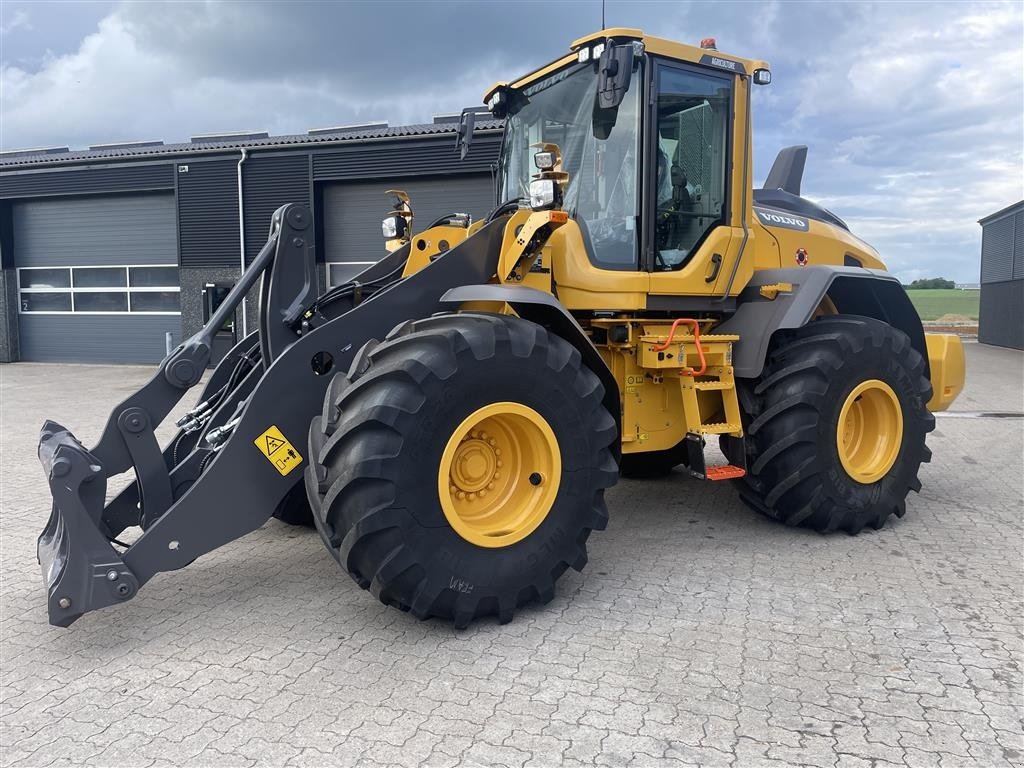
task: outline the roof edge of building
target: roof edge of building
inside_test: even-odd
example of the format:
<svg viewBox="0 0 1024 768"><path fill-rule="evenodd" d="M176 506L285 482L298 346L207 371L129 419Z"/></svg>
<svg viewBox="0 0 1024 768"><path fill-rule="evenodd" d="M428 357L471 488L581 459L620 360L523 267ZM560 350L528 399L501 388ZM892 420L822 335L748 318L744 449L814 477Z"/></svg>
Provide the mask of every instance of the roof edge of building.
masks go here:
<svg viewBox="0 0 1024 768"><path fill-rule="evenodd" d="M1002 218L1012 213L1016 213L1018 208L1024 210L1024 199L1022 199L980 219L976 222L982 225L988 224L997 219Z"/></svg>
<svg viewBox="0 0 1024 768"><path fill-rule="evenodd" d="M260 151L296 150L314 147L327 147L345 144L435 137L456 134L457 125L430 123L363 131L351 130L313 135L297 134L233 141L184 142L131 148L110 148L102 150L72 150L58 154L22 154L0 158L0 167L9 172L40 168L49 168L108 162L120 162L235 152L239 150ZM476 126L475 133L486 134L500 131L504 125L501 120L480 121Z"/></svg>

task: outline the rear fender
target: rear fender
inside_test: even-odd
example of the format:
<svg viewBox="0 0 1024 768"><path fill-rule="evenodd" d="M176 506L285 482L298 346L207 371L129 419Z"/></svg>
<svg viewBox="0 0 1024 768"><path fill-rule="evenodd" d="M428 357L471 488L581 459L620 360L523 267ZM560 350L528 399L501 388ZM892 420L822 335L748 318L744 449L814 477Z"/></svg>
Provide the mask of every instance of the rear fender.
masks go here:
<svg viewBox="0 0 1024 768"><path fill-rule="evenodd" d="M772 335L780 330L800 328L810 321L825 298L830 299L839 313L852 314L875 318L903 331L925 361L926 374L930 379L929 356L921 320L898 279L888 272L855 267L823 266L759 270L741 293L737 312L715 329L716 333L740 335L740 339L734 346L734 367L736 376L742 378L756 378L761 374ZM761 287L781 285L790 289L780 290L773 300L762 294Z"/></svg>

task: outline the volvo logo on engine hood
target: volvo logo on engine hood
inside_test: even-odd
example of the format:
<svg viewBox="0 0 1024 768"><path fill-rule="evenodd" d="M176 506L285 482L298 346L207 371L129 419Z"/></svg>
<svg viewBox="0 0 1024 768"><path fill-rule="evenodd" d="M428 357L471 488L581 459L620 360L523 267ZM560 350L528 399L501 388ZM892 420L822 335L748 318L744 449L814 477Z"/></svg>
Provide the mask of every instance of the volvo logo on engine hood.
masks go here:
<svg viewBox="0 0 1024 768"><path fill-rule="evenodd" d="M762 224L766 226L786 228L794 230L806 232L809 228L809 223L807 218L798 216L787 212L755 206L754 210Z"/></svg>

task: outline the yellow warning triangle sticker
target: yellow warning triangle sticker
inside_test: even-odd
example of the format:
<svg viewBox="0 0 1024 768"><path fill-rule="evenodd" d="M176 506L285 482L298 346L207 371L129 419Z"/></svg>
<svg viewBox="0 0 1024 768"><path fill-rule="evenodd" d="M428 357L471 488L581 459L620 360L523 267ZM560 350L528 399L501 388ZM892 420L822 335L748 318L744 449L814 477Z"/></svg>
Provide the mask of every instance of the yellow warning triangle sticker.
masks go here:
<svg viewBox="0 0 1024 768"><path fill-rule="evenodd" d="M302 456L275 425L271 425L258 437L253 441L255 445L281 475L287 475L302 464L303 460Z"/></svg>

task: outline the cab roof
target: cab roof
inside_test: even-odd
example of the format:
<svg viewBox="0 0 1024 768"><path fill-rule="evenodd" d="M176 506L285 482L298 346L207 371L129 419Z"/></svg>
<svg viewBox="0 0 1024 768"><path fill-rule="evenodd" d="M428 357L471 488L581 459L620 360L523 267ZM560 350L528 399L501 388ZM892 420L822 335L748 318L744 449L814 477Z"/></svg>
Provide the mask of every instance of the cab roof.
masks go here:
<svg viewBox="0 0 1024 768"><path fill-rule="evenodd" d="M570 45L570 53L511 82L502 81L494 84L485 92L483 99L485 104L498 88L509 85L513 88L521 88L576 60L579 50L593 44L608 40L620 43L630 41L641 41L647 52L667 58L696 64L748 77L757 69L770 69L767 62L738 56L709 48L704 48L646 34L641 29L616 27L597 31L573 41Z"/></svg>

